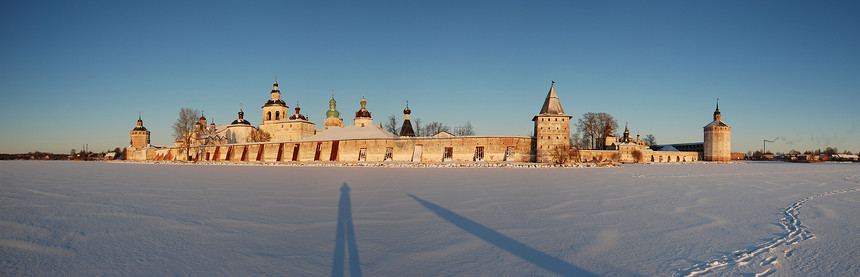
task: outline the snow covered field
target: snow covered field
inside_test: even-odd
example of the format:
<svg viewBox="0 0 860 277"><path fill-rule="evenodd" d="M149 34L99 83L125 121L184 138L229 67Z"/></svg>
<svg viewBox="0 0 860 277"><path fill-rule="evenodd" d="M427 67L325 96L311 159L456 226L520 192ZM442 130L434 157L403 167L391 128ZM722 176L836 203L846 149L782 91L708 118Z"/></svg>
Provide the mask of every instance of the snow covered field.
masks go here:
<svg viewBox="0 0 860 277"><path fill-rule="evenodd" d="M0 276L29 275L174 275L385 276L638 276L729 275L752 276L860 276L860 164L801 164L779 163L661 165L626 165L615 168L377 168L327 167L199 166L86 162L0 161Z"/></svg>

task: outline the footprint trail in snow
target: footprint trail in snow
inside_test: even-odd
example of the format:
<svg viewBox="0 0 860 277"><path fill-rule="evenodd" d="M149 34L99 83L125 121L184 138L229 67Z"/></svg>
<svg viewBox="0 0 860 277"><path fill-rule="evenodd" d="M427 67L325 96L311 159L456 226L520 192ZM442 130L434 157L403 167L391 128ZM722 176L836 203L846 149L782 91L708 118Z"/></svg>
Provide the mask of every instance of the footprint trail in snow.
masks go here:
<svg viewBox="0 0 860 277"><path fill-rule="evenodd" d="M750 248L733 251L731 255L727 255L714 260L693 265L689 268L678 271L680 275L689 277L712 272L718 269L731 266L744 266L750 264L755 257L768 256L760 261L758 265L768 267L763 271L754 275L757 276L767 276L772 275L776 270L772 267L778 264L778 257L766 254L774 252L777 247L785 245L790 248L783 251L783 256L787 258L792 256L793 250L792 246L802 241L814 238L815 236L803 226L799 218L799 211L804 203L808 201L833 195L860 191L860 186L857 187L847 188L818 194L804 198L790 205L783 211L784 217L780 219L779 224L782 226L786 233L769 241ZM860 184L860 180L856 174L845 178L846 181Z"/></svg>

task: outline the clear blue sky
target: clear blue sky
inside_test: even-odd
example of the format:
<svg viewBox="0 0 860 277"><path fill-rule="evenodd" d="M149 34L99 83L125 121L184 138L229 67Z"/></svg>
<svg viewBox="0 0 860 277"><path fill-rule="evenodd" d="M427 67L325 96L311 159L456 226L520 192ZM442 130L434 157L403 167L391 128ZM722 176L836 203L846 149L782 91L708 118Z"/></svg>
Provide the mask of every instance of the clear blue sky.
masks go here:
<svg viewBox="0 0 860 277"><path fill-rule="evenodd" d="M732 127L733 152L762 149L762 139L785 138L767 147L779 151L817 149L829 146L860 152L860 49L860 2L776 1L557 1L392 1L367 3L358 1L199 1L5 1L0 8L0 153L39 151L65 153L86 143L95 152L126 146L140 111L156 145L172 144L172 126L181 107L199 108L219 125L233 121L241 103L247 119L257 126L276 74L284 100L293 108L298 101L303 113L321 127L332 88L344 121L349 124L364 92L376 123L395 113L400 117L408 99L413 117L455 125L470 121L479 135L528 135L552 79L566 112L576 119L586 112L608 112L634 133L655 135L659 143L702 142L702 127L711 121L715 99L719 97L724 121Z"/></svg>

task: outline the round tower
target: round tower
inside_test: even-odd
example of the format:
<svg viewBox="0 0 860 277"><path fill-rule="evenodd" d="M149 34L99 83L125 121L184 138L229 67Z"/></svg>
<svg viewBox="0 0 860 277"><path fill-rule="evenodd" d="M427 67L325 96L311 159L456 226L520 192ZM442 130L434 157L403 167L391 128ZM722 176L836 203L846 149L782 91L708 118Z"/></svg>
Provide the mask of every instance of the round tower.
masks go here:
<svg viewBox="0 0 860 277"><path fill-rule="evenodd" d="M540 113L533 118L535 125L535 160L540 163L555 162L565 162L568 160L570 145L570 132L569 127L572 116L565 114L555 91L553 82L544 103Z"/></svg>
<svg viewBox="0 0 860 277"><path fill-rule="evenodd" d="M704 143L703 160L708 161L731 161L731 127L721 121L721 114L719 110L718 101L713 116L713 121L704 127Z"/></svg>

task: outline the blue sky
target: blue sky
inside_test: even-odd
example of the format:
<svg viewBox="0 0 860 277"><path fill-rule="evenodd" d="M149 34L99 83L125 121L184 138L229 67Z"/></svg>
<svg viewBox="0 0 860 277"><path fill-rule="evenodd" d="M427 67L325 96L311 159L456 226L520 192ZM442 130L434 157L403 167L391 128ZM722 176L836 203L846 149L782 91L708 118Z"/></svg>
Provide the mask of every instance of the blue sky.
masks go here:
<svg viewBox="0 0 860 277"><path fill-rule="evenodd" d="M566 112L576 119L586 112L608 112L639 135L654 134L659 143L702 142L702 127L711 121L715 99L719 97L724 121L732 127L733 152L761 149L763 139L785 138L767 146L777 151L817 149L832 146L841 150L860 151L860 110L860 22L858 2L760 1L520 1L388 1L367 3L356 1L209 1L193 2L171 1L6 1L0 9L0 109L0 153L39 151L66 153L87 143L92 151L126 147L139 112L156 145L172 144L172 126L181 107L199 108L219 125L234 121L241 103L247 119L256 125L262 118L260 107L267 100L276 74L283 98L292 109L296 103L320 127L333 89L342 116L350 125L363 93L376 123L395 113L400 119L407 99L414 117L455 126L470 121L479 135L528 135L552 79Z"/></svg>

